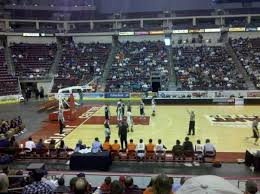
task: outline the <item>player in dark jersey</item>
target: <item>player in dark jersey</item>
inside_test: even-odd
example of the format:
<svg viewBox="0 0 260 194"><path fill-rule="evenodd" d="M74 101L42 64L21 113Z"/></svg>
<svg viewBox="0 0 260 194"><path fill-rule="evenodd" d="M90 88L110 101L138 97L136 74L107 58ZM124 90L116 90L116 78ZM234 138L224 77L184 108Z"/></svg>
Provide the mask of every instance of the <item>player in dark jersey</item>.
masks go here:
<svg viewBox="0 0 260 194"><path fill-rule="evenodd" d="M108 123L109 125L110 115L109 105L106 105L105 108L105 123Z"/></svg>
<svg viewBox="0 0 260 194"><path fill-rule="evenodd" d="M140 115L141 119L144 119L145 114L144 109L144 104L142 100L141 100L139 108L140 108Z"/></svg>

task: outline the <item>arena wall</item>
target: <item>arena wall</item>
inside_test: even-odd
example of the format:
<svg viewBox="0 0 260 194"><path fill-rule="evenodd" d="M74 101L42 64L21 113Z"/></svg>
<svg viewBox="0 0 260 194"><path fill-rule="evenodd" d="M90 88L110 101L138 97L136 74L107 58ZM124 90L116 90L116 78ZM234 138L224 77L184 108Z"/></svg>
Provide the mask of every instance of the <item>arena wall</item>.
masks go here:
<svg viewBox="0 0 260 194"><path fill-rule="evenodd" d="M131 41L135 42L150 41L164 41L165 36L163 35L146 35L142 36L119 36L119 41L122 42Z"/></svg>

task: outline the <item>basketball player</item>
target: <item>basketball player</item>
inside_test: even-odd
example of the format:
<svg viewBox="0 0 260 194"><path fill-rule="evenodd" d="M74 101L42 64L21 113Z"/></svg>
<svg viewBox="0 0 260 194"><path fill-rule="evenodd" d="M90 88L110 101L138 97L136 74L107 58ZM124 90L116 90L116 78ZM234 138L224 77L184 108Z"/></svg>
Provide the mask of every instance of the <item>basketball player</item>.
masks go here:
<svg viewBox="0 0 260 194"><path fill-rule="evenodd" d="M118 104L117 109L117 120L118 122L122 121L123 116L122 113L122 109L121 104L122 103Z"/></svg>
<svg viewBox="0 0 260 194"><path fill-rule="evenodd" d="M58 113L58 118L59 124L60 134L63 134L64 124L65 121L63 113L63 109L60 109Z"/></svg>
<svg viewBox="0 0 260 194"><path fill-rule="evenodd" d="M105 107L105 123L108 123L109 124L111 114L110 113L109 107L108 103Z"/></svg>
<svg viewBox="0 0 260 194"><path fill-rule="evenodd" d="M132 133L133 131L133 121L131 109L128 109L127 112L127 122L129 129L128 127L128 132L130 127Z"/></svg>
<svg viewBox="0 0 260 194"><path fill-rule="evenodd" d="M132 109L131 108L131 104L130 99L127 104L127 110L130 110L130 113Z"/></svg>
<svg viewBox="0 0 260 194"><path fill-rule="evenodd" d="M144 104L142 100L140 102L140 108L139 106L140 110L140 118L142 119L146 118L143 116L145 116L144 109Z"/></svg>
<svg viewBox="0 0 260 194"><path fill-rule="evenodd" d="M189 126L189 130L188 135L191 135L191 131L193 136L194 134L195 136L195 115L194 111L189 111L188 109L188 112L190 116Z"/></svg>
<svg viewBox="0 0 260 194"><path fill-rule="evenodd" d="M258 146L258 142L257 144L259 138L258 123L259 123L258 116L255 116L255 117L252 123L253 136L251 138L255 138L255 140L254 145ZM248 139L251 137L249 137L245 138Z"/></svg>
<svg viewBox="0 0 260 194"><path fill-rule="evenodd" d="M155 104L156 105L154 96L151 101L152 107L152 116L155 116L156 108Z"/></svg>
<svg viewBox="0 0 260 194"><path fill-rule="evenodd" d="M126 116L125 115L125 106L124 102L121 102L122 112L122 117Z"/></svg>

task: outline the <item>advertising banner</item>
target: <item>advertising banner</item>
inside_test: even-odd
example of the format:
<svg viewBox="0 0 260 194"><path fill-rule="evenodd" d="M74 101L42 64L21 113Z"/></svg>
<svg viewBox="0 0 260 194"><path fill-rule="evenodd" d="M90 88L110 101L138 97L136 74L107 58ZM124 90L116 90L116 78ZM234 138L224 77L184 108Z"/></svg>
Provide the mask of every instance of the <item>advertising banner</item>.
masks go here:
<svg viewBox="0 0 260 194"><path fill-rule="evenodd" d="M130 98L130 93L105 93L105 98Z"/></svg>

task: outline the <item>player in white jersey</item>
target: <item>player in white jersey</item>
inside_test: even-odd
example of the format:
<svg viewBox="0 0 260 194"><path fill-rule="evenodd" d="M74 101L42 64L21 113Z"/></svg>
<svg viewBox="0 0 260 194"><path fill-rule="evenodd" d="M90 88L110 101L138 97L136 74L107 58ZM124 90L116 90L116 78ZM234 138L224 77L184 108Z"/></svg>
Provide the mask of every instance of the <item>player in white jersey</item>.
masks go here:
<svg viewBox="0 0 260 194"><path fill-rule="evenodd" d="M117 109L117 119L119 121L117 122L122 121L123 117L121 104L118 104Z"/></svg>
<svg viewBox="0 0 260 194"><path fill-rule="evenodd" d="M154 96L151 101L152 107L152 116L155 116L156 110L156 104Z"/></svg>
<svg viewBox="0 0 260 194"><path fill-rule="evenodd" d="M133 123L134 125L133 120L131 109L128 109L127 112L127 121L128 125L131 130L132 133L133 131Z"/></svg>

